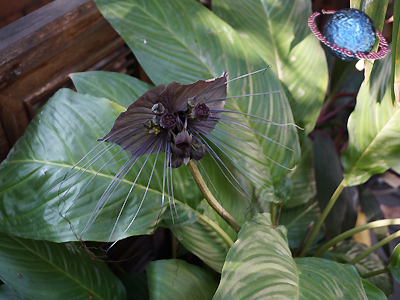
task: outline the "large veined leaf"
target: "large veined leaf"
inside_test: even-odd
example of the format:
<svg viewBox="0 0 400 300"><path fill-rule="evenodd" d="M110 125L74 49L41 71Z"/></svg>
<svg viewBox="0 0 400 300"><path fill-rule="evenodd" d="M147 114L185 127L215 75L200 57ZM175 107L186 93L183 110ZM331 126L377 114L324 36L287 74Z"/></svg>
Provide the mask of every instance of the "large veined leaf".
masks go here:
<svg viewBox="0 0 400 300"><path fill-rule="evenodd" d="M273 296L277 298L288 299L296 299L297 292L297 272L296 265L291 255L286 239L281 230L274 229L268 213L257 215L250 221L245 224L240 232L237 240L228 253L222 273L222 278L214 299L252 299L256 297L266 299Z"/></svg>
<svg viewBox="0 0 400 300"><path fill-rule="evenodd" d="M366 294L368 299L369 300L385 300L387 299L385 295L380 289L373 285L368 282L367 280L363 279L362 278L362 283Z"/></svg>
<svg viewBox="0 0 400 300"><path fill-rule="evenodd" d="M287 243L285 229L280 227L275 228L271 223L269 214L265 213L257 215L243 226L239 234L238 239L229 251L222 273L221 282L213 299L266 299L270 297L276 299L367 299L361 280L354 266L340 264L332 261L318 258L309 258L293 259Z"/></svg>
<svg viewBox="0 0 400 300"><path fill-rule="evenodd" d="M311 2L306 0L265 1L257 0L244 1L238 0L233 1L219 0L213 2L213 11L224 20L237 30L244 39L267 63L272 64L273 69L289 94L289 99L296 124L304 128L306 136L313 129L320 112L325 95L328 82L328 72L325 54L318 40L312 33L308 26L307 19L312 13L311 8Z"/></svg>
<svg viewBox="0 0 400 300"><path fill-rule="evenodd" d="M298 268L299 276L300 295L298 299L324 299L328 300L333 299L368 299L366 295L360 278L354 266L341 264L328 260L313 258L297 258L295 260Z"/></svg>
<svg viewBox="0 0 400 300"><path fill-rule="evenodd" d="M91 259L88 254L75 243L59 244L43 241L30 240L4 234L0 234L1 241L0 248L0 278L19 295L27 299L119 299L126 299L126 292L121 282L111 272L105 263L97 261Z"/></svg>
<svg viewBox="0 0 400 300"><path fill-rule="evenodd" d="M104 136L110 129L115 119L124 108L107 99L78 94L70 90L60 90L46 105L43 111L39 113L31 123L23 136L17 143L0 167L0 195L1 199L0 216L0 231L24 237L57 241L65 241L76 240L69 225L57 212L64 214L76 195L80 199L68 210L67 217L76 233L80 234L104 191L125 161L126 154L114 158L107 168L101 168L118 150L112 149L98 159L74 185L68 196L62 199L60 195L67 189L68 183L64 184L60 189L56 186L72 167L97 144L96 140ZM92 227L82 238L89 240L98 240L107 241L126 197L144 160L142 157L136 169L126 175L102 210ZM155 172L136 220L123 236L152 233L162 217L162 170ZM143 199L155 157L153 156L142 171L129 200L129 204L125 206L118 222L121 227L116 228L114 239L118 238L131 222ZM194 184L186 167L174 171L174 194L177 201L183 198L201 201L202 198L198 189L190 189ZM94 180L90 181L91 176L99 172ZM88 187L84 188L89 183Z"/></svg>
<svg viewBox="0 0 400 300"><path fill-rule="evenodd" d="M349 240L338 243L334 251L327 252L324 256L341 263L347 263L358 255L367 250L369 248L365 245ZM372 253L365 258L356 263L355 266L361 276L370 272L379 270L384 269L386 265L384 261L375 253ZM388 296L393 293L393 284L392 279L389 273L384 273L365 279L370 283L374 285L384 292Z"/></svg>
<svg viewBox="0 0 400 300"><path fill-rule="evenodd" d="M219 76L225 70L229 71L230 79L267 67L267 65L251 47L227 24L196 1L174 1L106 0L95 1L103 15L125 40L152 81L156 84L178 81L186 84L201 79L207 79ZM248 169L244 157L261 171L250 174L277 192L287 170L281 166L292 168L299 155L299 145L296 131L292 125L286 128L259 122L253 125L263 136L251 131L225 127L215 130L211 133L225 143L239 155L232 159L244 169ZM226 100L225 108L258 116L282 124L294 123L290 106L283 92L273 94ZM273 72L267 70L264 74L260 74L262 79L255 80L250 76L228 85L228 93L233 96L284 90ZM288 150L264 138L265 136L293 150ZM271 180L272 184L263 178L265 176ZM236 142L242 140L248 144Z"/></svg>
<svg viewBox="0 0 400 300"><path fill-rule="evenodd" d="M216 289L217 284L211 275L201 268L181 260L171 259L173 260L161 260L152 262L147 265L146 269L148 276L149 289L150 299L169 299L184 300L188 299L199 300L204 300L211 299Z"/></svg>
<svg viewBox="0 0 400 300"><path fill-rule="evenodd" d="M391 100L391 92L389 88L390 68L391 58L390 53L384 58L376 62L369 81L366 85L364 82L358 94L356 107L354 111L350 116L348 123L349 137L349 144L347 149L342 156L342 162L345 168L345 183L347 186L358 185L368 180L372 175L385 172L390 167L400 172L400 162L399 158L400 148L400 110L393 107Z"/></svg>

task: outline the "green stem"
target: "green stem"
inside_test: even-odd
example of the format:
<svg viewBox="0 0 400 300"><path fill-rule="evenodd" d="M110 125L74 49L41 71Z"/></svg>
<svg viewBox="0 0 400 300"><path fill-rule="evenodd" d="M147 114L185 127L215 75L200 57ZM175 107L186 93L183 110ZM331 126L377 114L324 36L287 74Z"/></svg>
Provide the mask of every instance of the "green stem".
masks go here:
<svg viewBox="0 0 400 300"><path fill-rule="evenodd" d="M271 220L271 224L275 224L276 220L276 215L277 207L276 203L272 202L270 204L270 212Z"/></svg>
<svg viewBox="0 0 400 300"><path fill-rule="evenodd" d="M374 276L386 273L390 271L390 269L385 267L385 268L378 270L363 274L364 275L360 275L360 277L364 278L364 279Z"/></svg>
<svg viewBox="0 0 400 300"><path fill-rule="evenodd" d="M400 230L396 232L383 239L368 249L360 254L350 261L348 263L353 265L357 263L364 258L382 246L388 243L394 239L400 236Z"/></svg>
<svg viewBox="0 0 400 300"><path fill-rule="evenodd" d="M209 204L228 224L237 234L240 231L241 227L239 223L222 207L209 190L200 173L195 162L191 159L188 164L188 165L193 177L202 193Z"/></svg>
<svg viewBox="0 0 400 300"><path fill-rule="evenodd" d="M353 228L337 236L329 241L317 251L314 255L314 257L318 257L320 256L330 248L339 242L355 234L363 231L369 229L382 227L392 225L400 225L400 218L395 218L397 219L392 219L380 220L372 222L369 223L358 227Z"/></svg>
<svg viewBox="0 0 400 300"><path fill-rule="evenodd" d="M316 236L321 226L332 208L342 191L344 187L344 179L343 179L335 191L324 210L321 215L321 216L313 228L308 239L307 240L299 256L300 257L304 257L309 247Z"/></svg>

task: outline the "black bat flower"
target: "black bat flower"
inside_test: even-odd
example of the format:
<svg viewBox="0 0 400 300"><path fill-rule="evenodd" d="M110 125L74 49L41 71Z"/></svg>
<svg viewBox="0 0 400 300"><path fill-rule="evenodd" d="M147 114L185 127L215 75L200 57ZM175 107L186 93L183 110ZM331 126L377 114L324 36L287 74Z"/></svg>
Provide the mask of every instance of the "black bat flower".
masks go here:
<svg viewBox="0 0 400 300"><path fill-rule="evenodd" d="M210 133L218 122L225 103L226 92L227 72L223 72L221 77L205 81L201 80L189 85L173 82L167 85L160 85L146 92L131 105L116 120L112 129L101 141L118 144L133 157L138 157L162 152L166 153L167 165L176 168L181 166L183 162L187 163L191 159L199 160L205 156L206 149L201 136Z"/></svg>
<svg viewBox="0 0 400 300"><path fill-rule="evenodd" d="M271 185L264 184L273 182L258 168L257 159L266 159L285 169L290 170L290 168L280 164L264 154L253 142L246 141L242 134L256 135L259 140L267 140L289 152L293 150L252 127L251 123L262 123L287 129L287 127L248 113L225 109L225 100L231 98L261 96L282 91L266 92L256 94L227 97L227 83L265 70L260 70L228 81L228 74L225 70L220 77L208 80L202 80L186 85L175 82L165 85L160 85L146 92L130 105L127 110L119 115L109 133L98 141L102 142L83 157L66 175L61 183L57 185L59 193L59 212L70 224L73 230L73 224L68 219L68 212L80 201L85 190L90 190L92 182L103 170L125 159L125 162L112 177L101 196L84 226L80 225L81 232L75 234L81 240L84 233L88 231L115 194L124 199L121 204L108 240L114 243L127 235L128 230L137 218L144 202L152 180L155 175L162 185L161 207L164 207L165 195L168 200L173 220L173 212L178 216L175 206L173 185L172 170L188 163L193 167L196 161L205 172L200 160L208 153L222 174L239 193L249 198L240 182L228 166L227 161L251 181L268 190L272 190ZM131 216L129 224L118 224L131 198L135 198L136 212ZM132 191L138 184L138 179L145 172L148 177L147 186L140 185L145 190L140 197ZM133 172L135 177L128 191L121 192L118 188L129 172ZM156 171L157 162L162 154L164 155L163 170ZM121 148L117 153L108 159L110 150L118 144ZM227 142L221 136L228 137L238 148ZM119 155L125 151L130 154L122 159ZM97 148L105 142L109 145L104 148ZM150 157L155 158L151 168L149 161ZM102 167L93 167L100 162Z"/></svg>

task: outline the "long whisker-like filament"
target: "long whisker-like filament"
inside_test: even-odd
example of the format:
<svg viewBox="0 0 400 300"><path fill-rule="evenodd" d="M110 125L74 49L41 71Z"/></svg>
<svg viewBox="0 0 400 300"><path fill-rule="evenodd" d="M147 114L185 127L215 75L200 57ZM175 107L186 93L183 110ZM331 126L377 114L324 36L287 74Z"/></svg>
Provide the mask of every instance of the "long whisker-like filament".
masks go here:
<svg viewBox="0 0 400 300"><path fill-rule="evenodd" d="M238 119L252 121L258 121L263 123L267 123L273 125L289 130L292 130L286 126L293 126L301 130L303 130L304 129L293 123L285 123L283 124L277 123L267 119L251 114L237 111L229 110L221 109L223 110L210 109L210 112L215 113L222 113L226 114L230 113L234 114L238 114L254 118L255 119L245 118L228 117L234 119Z"/></svg>
<svg viewBox="0 0 400 300"><path fill-rule="evenodd" d="M233 96L229 96L221 98L217 98L211 99L208 100L203 102L205 104L217 101L225 100L226 99L239 98L253 96L258 96L272 94L283 92L284 92L283 90L279 90L277 91L267 92L257 93L241 95Z"/></svg>
<svg viewBox="0 0 400 300"><path fill-rule="evenodd" d="M82 188L80 192L75 198L69 207L65 212L64 214L66 214L79 198L93 180L108 164L111 161L118 155L126 148L122 148L122 149L118 151L118 153L111 157L93 176L86 185ZM80 178L87 170L90 166L91 166L101 157L99 156L95 156L95 158L92 162L90 161L89 160L90 164L85 168L81 168L77 171L83 171L75 180L64 194L60 201L64 201L63 200L70 191L71 189ZM144 137L144 135L140 136L129 144L126 146L128 147L135 142ZM102 156L105 153L101 153ZM121 172L118 172L117 176Z"/></svg>
<svg viewBox="0 0 400 300"><path fill-rule="evenodd" d="M262 177L267 181L272 184L274 183L259 170L244 157L235 150L230 147L218 139L212 136L213 135L208 135L200 129L196 129L200 132L205 136L207 136L208 140L214 144L226 157L228 157L237 168L249 176L252 180L256 182L262 186L267 189L275 192L274 190L266 186L260 182L255 178L247 172L234 160L220 147L217 143L221 144L240 158L241 160L245 162L249 165Z"/></svg>
<svg viewBox="0 0 400 300"><path fill-rule="evenodd" d="M149 147L145 148L139 148L123 166L117 173L109 184L97 203L87 223L82 231L81 236L89 229L100 213L109 200L112 195L118 187L127 174L133 167L139 159L145 152ZM129 145L126 146L129 147Z"/></svg>
<svg viewBox="0 0 400 300"><path fill-rule="evenodd" d="M234 120L230 120L225 118L224 120L227 122L219 122L223 125L224 125L233 130L237 130L241 127L244 129L256 134L256 135L261 137L289 151L293 152L293 149L290 148L266 136L260 132L253 128L241 122L238 122ZM214 130L219 131L228 135L234 138L236 137L233 135L219 128L214 128ZM231 127L225 124L230 124L234 125L237 129ZM210 125L205 124L202 126L206 127L210 127ZM279 165L279 164L267 157L265 158L267 158L273 162ZM258 151L260 153L264 155L265 156L262 152ZM256 150L252 145L251 147ZM242 141L245 143L247 142ZM281 166L284 168L286 167ZM212 117L211 120L213 119Z"/></svg>
<svg viewBox="0 0 400 300"><path fill-rule="evenodd" d="M247 194L244 189L236 178L217 154L209 145L205 139L203 139L199 134L199 139L195 139L200 141L205 144L210 155L213 161L214 161L221 172L228 181L240 194L246 198L250 199L250 198ZM230 179L232 177L236 184L235 186L235 184L234 185ZM228 172L229 176L225 173L224 169ZM237 184L240 188L236 187ZM216 189L213 186L214 190ZM221 166L222 164L223 168Z"/></svg>
<svg viewBox="0 0 400 300"><path fill-rule="evenodd" d="M118 238L114 241L108 249L110 249L129 229L135 220L142 206L148 191L154 172L160 152L160 150L163 144L164 143L160 142L159 145L158 151L156 152L156 156L150 176L143 196L138 208L137 209L135 214L123 233L120 234ZM146 157L146 159L138 173L138 174L127 195L121 208L110 235L108 242L110 242L114 233L116 227L127 201L132 191L150 156L150 155ZM158 140L154 139L154 144L151 150L151 152L154 150L157 145Z"/></svg>
<svg viewBox="0 0 400 300"><path fill-rule="evenodd" d="M231 134L223 130L218 128L214 128L214 130L221 132L227 135L232 137L254 150L265 158L279 166L289 171L291 171L295 169L296 168L289 168L277 162L266 155L262 152L260 151L249 143L241 139L239 139ZM213 138L226 147L230 150L234 152L239 155L237 151L233 149L221 141L211 135L208 135L209 138ZM268 139L270 138L265 137L265 138L290 151L292 151L292 149L288 148L273 140Z"/></svg>

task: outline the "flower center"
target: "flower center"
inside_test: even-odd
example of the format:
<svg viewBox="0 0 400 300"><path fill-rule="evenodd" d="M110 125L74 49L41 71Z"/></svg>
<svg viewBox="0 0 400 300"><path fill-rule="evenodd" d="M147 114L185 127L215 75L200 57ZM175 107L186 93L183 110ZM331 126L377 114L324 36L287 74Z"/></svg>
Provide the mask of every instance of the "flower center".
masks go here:
<svg viewBox="0 0 400 300"><path fill-rule="evenodd" d="M192 112L194 118L195 118L199 121L205 121L208 117L210 113L207 105L203 103L200 103L195 106Z"/></svg>
<svg viewBox="0 0 400 300"><path fill-rule="evenodd" d="M168 113L166 113L162 115L160 123L160 126L166 129L174 129L177 123L177 118L174 114Z"/></svg>

